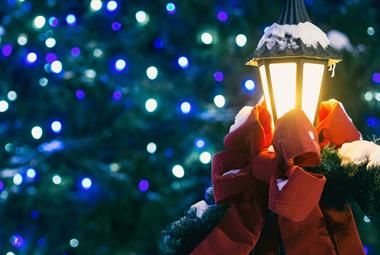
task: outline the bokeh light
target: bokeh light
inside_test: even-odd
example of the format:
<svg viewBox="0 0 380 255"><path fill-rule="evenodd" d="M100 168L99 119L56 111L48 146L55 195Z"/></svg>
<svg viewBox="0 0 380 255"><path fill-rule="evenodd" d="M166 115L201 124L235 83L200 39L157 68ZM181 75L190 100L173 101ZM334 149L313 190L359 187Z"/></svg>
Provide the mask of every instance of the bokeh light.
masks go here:
<svg viewBox="0 0 380 255"><path fill-rule="evenodd" d="M13 176L13 181L14 185L18 186L22 184L23 182L23 178L21 174L18 173Z"/></svg>
<svg viewBox="0 0 380 255"><path fill-rule="evenodd" d="M68 14L66 17L66 23L71 26L75 25L76 23L76 16L73 14Z"/></svg>
<svg viewBox="0 0 380 255"><path fill-rule="evenodd" d="M224 96L222 95L218 95L214 97L214 104L219 108L223 108L225 105L226 101Z"/></svg>
<svg viewBox="0 0 380 255"><path fill-rule="evenodd" d="M116 10L118 7L118 3L116 1L112 0L108 2L107 5L107 10L111 12Z"/></svg>
<svg viewBox="0 0 380 255"><path fill-rule="evenodd" d="M37 174L35 169L31 168L29 168L26 172L27 177L32 179L36 177L36 173Z"/></svg>
<svg viewBox="0 0 380 255"><path fill-rule="evenodd" d="M140 181L138 185L140 191L142 192L146 192L148 191L150 186L149 181L143 179L143 180Z"/></svg>
<svg viewBox="0 0 380 255"><path fill-rule="evenodd" d="M149 154L153 154L155 153L157 149L157 145L155 143L151 142L149 144L148 142L146 149Z"/></svg>
<svg viewBox="0 0 380 255"><path fill-rule="evenodd" d="M173 166L172 170L172 174L176 177L179 178L183 178L185 174L185 172L184 168L180 165L176 164L178 165Z"/></svg>
<svg viewBox="0 0 380 255"><path fill-rule="evenodd" d="M54 175L52 178L52 182L56 185L58 185L62 183L62 178L58 175Z"/></svg>
<svg viewBox="0 0 380 255"><path fill-rule="evenodd" d="M181 68L186 69L189 65L189 61L187 57L183 56L182 56L178 58L178 64Z"/></svg>
<svg viewBox="0 0 380 255"><path fill-rule="evenodd" d="M118 59L117 61L116 59L115 65L115 69L118 71L123 71L126 67L127 64L125 60L123 59Z"/></svg>
<svg viewBox="0 0 380 255"><path fill-rule="evenodd" d="M188 102L182 102L180 106L181 110L181 111L183 114L187 114L190 113L191 109L191 104Z"/></svg>
<svg viewBox="0 0 380 255"><path fill-rule="evenodd" d="M149 22L149 18L150 19L148 14L144 11L140 10L141 11L136 12L135 17L137 22L141 25L145 25Z"/></svg>
<svg viewBox="0 0 380 255"><path fill-rule="evenodd" d="M62 129L62 125L60 121L53 121L51 124L51 128L54 133L60 133Z"/></svg>
<svg viewBox="0 0 380 255"><path fill-rule="evenodd" d="M247 38L244 34L240 34L236 36L235 41L237 45L237 46L242 47L244 47L247 43Z"/></svg>
<svg viewBox="0 0 380 255"><path fill-rule="evenodd" d="M212 44L214 39L211 33L207 32L205 32L201 34L201 41L206 45L208 45Z"/></svg>
<svg viewBox="0 0 380 255"><path fill-rule="evenodd" d="M81 184L82 188L88 190L86 189L90 189L92 185L92 180L90 178L86 177L82 179Z"/></svg>
<svg viewBox="0 0 380 255"><path fill-rule="evenodd" d="M212 157L210 153L208 152L202 152L199 157L200 162L203 164L209 164L211 161Z"/></svg>
<svg viewBox="0 0 380 255"><path fill-rule="evenodd" d="M43 28L46 23L46 18L43 16L36 16L33 21L33 24L35 28L39 29Z"/></svg>
<svg viewBox="0 0 380 255"><path fill-rule="evenodd" d="M174 14L176 11L176 7L174 3L171 2L166 5L166 9L169 14Z"/></svg>
<svg viewBox="0 0 380 255"><path fill-rule="evenodd" d="M102 7L102 1L100 0L91 0L90 5L91 10L94 11L99 11Z"/></svg>
<svg viewBox="0 0 380 255"><path fill-rule="evenodd" d="M157 78L158 74L158 70L155 66L151 66L147 68L146 73L147 77L151 80L155 80Z"/></svg>
<svg viewBox="0 0 380 255"><path fill-rule="evenodd" d="M75 248L79 246L79 242L78 239L72 238L74 239L70 239L69 244L72 248Z"/></svg>
<svg viewBox="0 0 380 255"><path fill-rule="evenodd" d="M148 99L145 103L145 105L146 111L151 113L155 111L156 111L157 107L158 107L158 103L156 99L152 98Z"/></svg>
<svg viewBox="0 0 380 255"><path fill-rule="evenodd" d="M4 100L0 100L0 112L6 112L9 108L9 106L8 102Z"/></svg>
<svg viewBox="0 0 380 255"><path fill-rule="evenodd" d="M42 137L43 133L43 129L41 127L37 126L33 127L31 130L31 134L34 139L38 140Z"/></svg>

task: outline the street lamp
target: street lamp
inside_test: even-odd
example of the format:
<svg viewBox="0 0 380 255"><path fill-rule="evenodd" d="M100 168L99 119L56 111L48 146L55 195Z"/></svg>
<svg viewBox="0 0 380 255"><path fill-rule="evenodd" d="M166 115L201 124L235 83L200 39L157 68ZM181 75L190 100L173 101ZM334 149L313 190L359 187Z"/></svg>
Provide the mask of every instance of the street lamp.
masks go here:
<svg viewBox="0 0 380 255"><path fill-rule="evenodd" d="M256 49L246 64L252 66L258 66L260 74L262 87L267 108L271 113L275 121L291 110L297 108L303 110L311 122L314 123L317 107L319 102L320 92L324 82L324 79L329 67L334 71L335 65L341 61L339 56L334 49L329 46L329 40L324 32L319 28L311 23L303 0L284 0L281 13L278 22L266 29Z"/></svg>

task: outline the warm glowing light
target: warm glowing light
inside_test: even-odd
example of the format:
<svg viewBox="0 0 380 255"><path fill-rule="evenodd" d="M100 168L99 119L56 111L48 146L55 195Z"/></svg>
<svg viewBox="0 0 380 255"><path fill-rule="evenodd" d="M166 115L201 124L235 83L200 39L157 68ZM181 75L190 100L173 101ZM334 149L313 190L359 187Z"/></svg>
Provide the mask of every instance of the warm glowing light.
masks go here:
<svg viewBox="0 0 380 255"><path fill-rule="evenodd" d="M33 138L37 140L41 138L43 134L43 131L41 127L37 126L36 126L32 128L31 133Z"/></svg>
<svg viewBox="0 0 380 255"><path fill-rule="evenodd" d="M296 63L275 63L269 65L272 83L273 93L277 115L277 119L281 118L285 114L296 107L296 81L297 67Z"/></svg>
<svg viewBox="0 0 380 255"><path fill-rule="evenodd" d="M264 96L265 98L265 102L267 110L271 113L271 116L273 116L273 113L271 105L271 100L269 91L268 82L266 74L265 66L261 65L259 69L260 71L261 80L263 89Z"/></svg>
<svg viewBox="0 0 380 255"><path fill-rule="evenodd" d="M315 115L317 108L319 100L320 91L322 83L325 66L322 64L305 63L303 69L303 76L302 99L302 109L305 113L311 122L312 124L314 121Z"/></svg>

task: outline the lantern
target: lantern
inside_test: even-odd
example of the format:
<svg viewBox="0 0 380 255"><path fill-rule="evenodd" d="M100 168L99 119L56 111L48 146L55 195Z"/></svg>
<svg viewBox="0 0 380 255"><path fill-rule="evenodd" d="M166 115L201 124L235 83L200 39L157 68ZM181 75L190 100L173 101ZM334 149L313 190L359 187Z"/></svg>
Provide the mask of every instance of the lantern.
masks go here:
<svg viewBox="0 0 380 255"><path fill-rule="evenodd" d="M319 28L311 23L303 0L284 0L282 10L278 22L267 28L256 49L252 56L247 63L247 65L258 66L261 79L262 88L267 108L272 114L274 121L281 117L289 111L296 108L303 110L313 124L319 101L322 87L329 67L334 71L335 65L341 61L339 56L334 49L330 47L329 40L324 32Z"/></svg>

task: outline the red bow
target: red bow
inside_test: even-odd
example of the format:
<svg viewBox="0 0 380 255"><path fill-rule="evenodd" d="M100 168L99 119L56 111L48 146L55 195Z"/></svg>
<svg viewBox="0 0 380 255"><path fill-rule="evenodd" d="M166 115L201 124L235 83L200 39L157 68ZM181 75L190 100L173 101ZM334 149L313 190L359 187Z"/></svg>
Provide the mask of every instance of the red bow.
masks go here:
<svg viewBox="0 0 380 255"><path fill-rule="evenodd" d="M275 254L279 245L277 236L265 237L265 225L269 225L273 234L275 227L279 229L287 254L306 254L305 250L312 249L312 254L336 254L337 244L331 239L331 235L337 238L334 234L328 233L322 212L318 204L326 181L325 177L304 171L301 167L309 167L318 165L320 161L320 149L317 132L302 111L298 110L291 111L277 121L274 134L272 128L272 121L269 113L262 105L256 105L247 120L239 127L226 136L224 142L226 150L215 155L213 159L212 178L216 203L227 203L232 205L229 211L219 224L196 248L191 254L249 254L253 249L258 254ZM340 103L336 101L330 101L322 104L317 127L319 134L323 133L323 146L330 142L340 145L345 142L358 139L360 134L349 119ZM277 215L277 221L274 225L269 222L264 223L268 208ZM351 124L337 135L336 128L342 122L346 125ZM355 251L363 251L359 238L359 245L354 245ZM287 182L281 191L277 182ZM358 235L353 232L354 240L358 239ZM272 143L274 151L269 148Z"/></svg>

